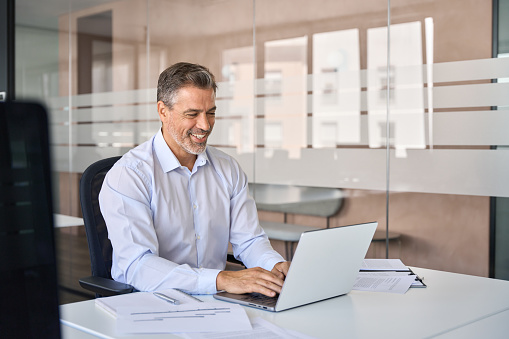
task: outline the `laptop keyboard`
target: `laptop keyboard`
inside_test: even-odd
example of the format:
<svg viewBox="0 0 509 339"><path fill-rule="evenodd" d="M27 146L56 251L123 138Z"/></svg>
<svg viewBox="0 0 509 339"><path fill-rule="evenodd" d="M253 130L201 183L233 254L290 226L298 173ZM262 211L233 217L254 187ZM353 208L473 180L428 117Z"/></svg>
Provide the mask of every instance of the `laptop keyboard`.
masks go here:
<svg viewBox="0 0 509 339"><path fill-rule="evenodd" d="M275 296L276 297L271 297L258 293L250 293L246 294L241 300L254 303L261 304L268 306L275 306L277 302L278 298L279 295Z"/></svg>

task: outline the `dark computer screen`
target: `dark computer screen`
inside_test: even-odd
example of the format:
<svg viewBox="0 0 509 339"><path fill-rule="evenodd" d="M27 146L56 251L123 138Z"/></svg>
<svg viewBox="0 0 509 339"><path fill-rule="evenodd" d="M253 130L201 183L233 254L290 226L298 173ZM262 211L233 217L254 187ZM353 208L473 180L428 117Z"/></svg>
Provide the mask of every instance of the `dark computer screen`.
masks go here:
<svg viewBox="0 0 509 339"><path fill-rule="evenodd" d="M53 224L53 215L47 114L43 106L33 103L8 102L0 104L0 294L0 338L60 338L55 250Z"/></svg>

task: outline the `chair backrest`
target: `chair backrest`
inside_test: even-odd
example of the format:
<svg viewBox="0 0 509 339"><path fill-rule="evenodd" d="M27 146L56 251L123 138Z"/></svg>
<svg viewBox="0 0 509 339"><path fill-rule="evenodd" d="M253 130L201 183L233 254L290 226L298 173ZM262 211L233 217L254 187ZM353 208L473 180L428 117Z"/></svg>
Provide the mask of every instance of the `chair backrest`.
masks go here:
<svg viewBox="0 0 509 339"><path fill-rule="evenodd" d="M79 192L82 211L85 227L91 262L92 275L111 279L112 253L112 246L108 236L106 224L101 213L99 203L99 194L106 174L110 169L121 157L117 156L100 160L90 165L84 172L80 181L80 188Z"/></svg>
<svg viewBox="0 0 509 339"><path fill-rule="evenodd" d="M60 330L58 300L57 265L55 253L52 189L47 113L41 105L33 103L16 102L0 102L0 266L0 290L4 292L0 298L0 338L60 338Z"/></svg>

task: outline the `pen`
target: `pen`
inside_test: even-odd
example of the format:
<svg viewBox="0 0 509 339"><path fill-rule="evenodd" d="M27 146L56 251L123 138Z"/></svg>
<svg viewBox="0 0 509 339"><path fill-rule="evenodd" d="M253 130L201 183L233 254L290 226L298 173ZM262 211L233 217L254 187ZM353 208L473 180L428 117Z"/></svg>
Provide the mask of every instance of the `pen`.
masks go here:
<svg viewBox="0 0 509 339"><path fill-rule="evenodd" d="M176 299L172 298L164 294L157 292L152 293L157 297L161 299L171 303L175 305L179 305L181 303Z"/></svg>

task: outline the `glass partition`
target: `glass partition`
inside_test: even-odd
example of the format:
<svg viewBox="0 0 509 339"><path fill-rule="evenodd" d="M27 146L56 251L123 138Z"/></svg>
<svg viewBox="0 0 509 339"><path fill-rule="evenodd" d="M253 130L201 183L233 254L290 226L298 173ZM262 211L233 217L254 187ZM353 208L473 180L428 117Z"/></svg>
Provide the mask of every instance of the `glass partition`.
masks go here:
<svg viewBox="0 0 509 339"><path fill-rule="evenodd" d="M500 279L509 280L509 251L506 244L509 239L509 199L506 195L491 198L491 218L492 226L490 234L490 275ZM493 57L509 59L509 0L499 0L494 2L495 9L494 13L494 38ZM509 110L509 106L506 104L496 107L500 117L506 118ZM492 149L508 152L509 148L507 143L500 142L492 145ZM501 74L495 82L509 84L509 77L505 74ZM503 128L496 129L501 132Z"/></svg>
<svg viewBox="0 0 509 339"><path fill-rule="evenodd" d="M507 218L503 203L509 196L507 137L508 77L509 63L503 48L493 57L493 12L501 23L507 21L506 0L493 2L502 9L492 8L492 1L432 0L421 1L281 0L170 1L166 0L78 0L40 1L16 0L16 99L41 99L50 110L56 212L80 218L78 182L87 165L102 158L120 155L150 138L161 127L156 108L156 86L159 73L174 62L185 61L207 65L219 81L216 125L208 143L235 157L249 177L261 220L318 227L332 227L378 220L379 230L367 256L400 258L408 265L485 276L490 275L490 231L490 220ZM61 286L76 295L83 292L77 284L78 277L88 275L88 251L82 227L59 228ZM340 208L329 213L320 208L289 210L281 207L284 203L309 202L341 199ZM274 247L284 255L284 243L273 240ZM506 224L497 227L497 236L506 234ZM495 214L489 202L495 198L499 207ZM508 45L501 29L500 47ZM278 199L271 199L270 192L278 192Z"/></svg>
<svg viewBox="0 0 509 339"><path fill-rule="evenodd" d="M467 3L453 0L437 2L429 8L423 3L418 7L406 6L404 1L393 2L391 21L397 26L407 21L418 21L420 27L413 26L415 37L411 43L391 31L390 48L394 53L390 63L394 70L394 87L392 91L389 120L394 126L394 144L390 153L390 230L403 234L401 257L417 266L484 276L489 275L490 203L490 197L507 197L509 188L505 173L509 164L509 153L492 146L508 144L507 113L492 108L509 104L507 84L492 81L497 78L506 77L509 69L507 59L492 58L492 8L490 2L476 1ZM402 151L398 146L400 127L420 141ZM403 59L409 60L413 52L420 56L422 61L406 65ZM400 96L410 100L398 106ZM419 93L417 97L408 93L418 88ZM399 81L400 75L405 77L404 83ZM400 118L408 119L410 114L412 120L399 121ZM412 30L408 26L405 35Z"/></svg>
<svg viewBox="0 0 509 339"><path fill-rule="evenodd" d="M353 1L274 1L257 0L255 4L256 68L256 146L254 158L254 182L266 185L282 185L301 192L307 187L319 188L324 202L337 189L341 189L342 205L332 216L315 207L315 213L285 213L286 209L259 210L260 219L264 220L319 227L332 227L378 220L381 238L386 224L385 194L386 184L386 155L384 143L370 148L368 124L368 83L367 30L387 22L387 3L373 2L368 6L362 6ZM385 257L383 244L374 244L367 255ZM380 97L380 105L384 105L385 99L377 87L371 91ZM259 186L261 191L257 194L263 196L266 186ZM307 201L307 194L303 194L300 201ZM374 40L382 46L386 40L382 41Z"/></svg>

